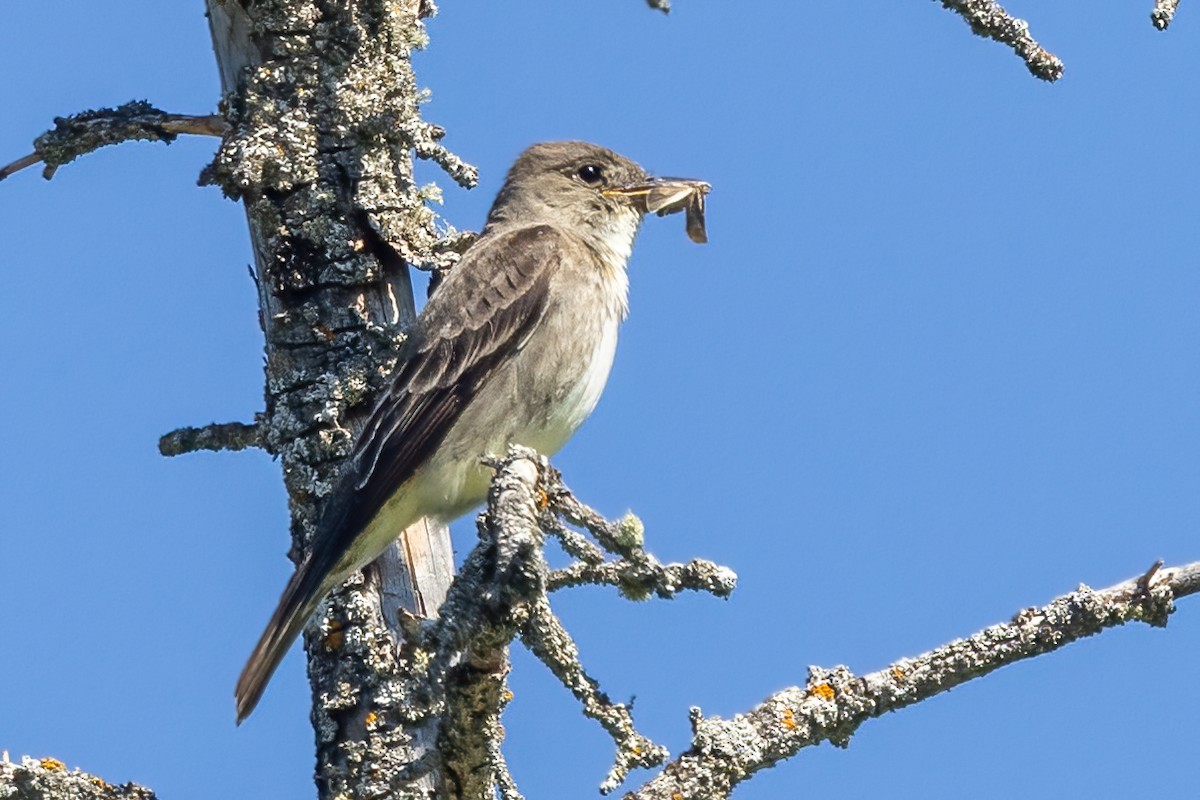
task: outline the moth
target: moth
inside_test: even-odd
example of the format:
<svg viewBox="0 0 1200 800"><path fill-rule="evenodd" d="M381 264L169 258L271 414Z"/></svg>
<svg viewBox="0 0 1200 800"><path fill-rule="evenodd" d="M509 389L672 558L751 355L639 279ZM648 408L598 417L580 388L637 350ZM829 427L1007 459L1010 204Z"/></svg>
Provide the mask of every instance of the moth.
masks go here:
<svg viewBox="0 0 1200 800"><path fill-rule="evenodd" d="M692 241L698 243L708 242L705 223L705 196L711 189L711 184L697 180L664 177L651 180L645 187L640 190L646 212L664 216L682 211L686 213L686 232Z"/></svg>

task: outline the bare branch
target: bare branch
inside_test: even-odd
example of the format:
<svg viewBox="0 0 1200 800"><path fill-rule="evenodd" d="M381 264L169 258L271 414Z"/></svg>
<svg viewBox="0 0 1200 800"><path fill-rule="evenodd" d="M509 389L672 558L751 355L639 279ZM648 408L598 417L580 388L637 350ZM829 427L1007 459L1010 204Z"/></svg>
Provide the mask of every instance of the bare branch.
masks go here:
<svg viewBox="0 0 1200 800"><path fill-rule="evenodd" d="M177 429L162 436L159 441L159 450L162 455L169 457L202 450L215 451L227 450L238 451L251 447L266 449L262 416L258 415L252 424L233 422L220 424L216 423L201 427L186 427Z"/></svg>
<svg viewBox="0 0 1200 800"><path fill-rule="evenodd" d="M664 763L668 756L667 750L636 731L629 707L621 703L613 703L585 671L574 641L550 608L543 597L534 605L530 619L522 633L522 639L531 652L541 660L582 705L585 715L599 722L612 738L617 749L614 765L601 785L601 791L607 794L618 787L634 767L653 767Z"/></svg>
<svg viewBox="0 0 1200 800"><path fill-rule="evenodd" d="M670 14L671 6L670 0L646 0L648 6L652 9L660 11L664 14Z"/></svg>
<svg viewBox="0 0 1200 800"><path fill-rule="evenodd" d="M1159 30L1166 30L1171 23L1177 10L1180 0L1156 0L1154 9L1151 14L1151 19L1154 26Z"/></svg>
<svg viewBox="0 0 1200 800"><path fill-rule="evenodd" d="M1030 72L1037 77L1049 81L1055 81L1062 76L1064 69L1062 61L1041 47L1030 35L1028 23L1023 20L1012 17L1006 10L993 0L940 0L943 6L960 14L976 34L1008 45L1025 63Z"/></svg>
<svg viewBox="0 0 1200 800"><path fill-rule="evenodd" d="M100 778L77 770L68 770L62 762L52 758L35 759L24 756L19 764L11 762L6 751L0 759L0 797L16 800L42 800L46 798L71 798L75 800L155 800L155 794L150 790L132 783L117 785L111 784Z"/></svg>
<svg viewBox="0 0 1200 800"><path fill-rule="evenodd" d="M0 181L19 171L41 162L43 158L36 152L35 152L14 161L0 168Z"/></svg>
<svg viewBox="0 0 1200 800"><path fill-rule="evenodd" d="M94 151L104 146L135 140L163 141L169 144L181 133L222 137L227 131L227 122L219 115L192 116L166 113L143 101L132 101L114 109L91 110L55 119L55 128L39 136L34 143L35 152L0 168L0 180L40 162L47 164L42 175L47 179L52 178L58 168L80 156Z"/></svg>
<svg viewBox="0 0 1200 800"><path fill-rule="evenodd" d="M916 703L1021 660L1056 650L1070 643L1131 621L1142 621L1156 627L1165 625L1176 598L1200 592L1200 561L1184 566L1163 570L1157 563L1144 575L1098 592L1085 586L1040 608L1021 611L1009 622L993 626L912 659L903 659L880 671L858 678L841 665L829 670L811 666L806 685L780 691L749 712L730 719L706 718L694 707L691 712L693 732L692 748L628 798L639 800L668 800L682 796L694 800L714 800L727 797L737 783L809 746L825 741L844 747L862 722Z"/></svg>

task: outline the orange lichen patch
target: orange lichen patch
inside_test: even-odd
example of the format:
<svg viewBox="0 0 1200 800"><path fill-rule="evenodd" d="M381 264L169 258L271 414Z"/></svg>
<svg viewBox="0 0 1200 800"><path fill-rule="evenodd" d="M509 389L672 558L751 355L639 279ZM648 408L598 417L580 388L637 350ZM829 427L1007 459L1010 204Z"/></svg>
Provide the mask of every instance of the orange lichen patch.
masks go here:
<svg viewBox="0 0 1200 800"><path fill-rule="evenodd" d="M507 703L511 701L514 697L514 693L510 690L506 690L503 694L503 701Z"/></svg>
<svg viewBox="0 0 1200 800"><path fill-rule="evenodd" d="M829 683L820 683L810 688L808 693L812 696L816 696L828 701L832 701L835 697L836 693L834 688Z"/></svg>
<svg viewBox="0 0 1200 800"><path fill-rule="evenodd" d="M798 727L798 723L796 722L794 712L790 709L784 709L782 717L783 725L790 730L794 730Z"/></svg>
<svg viewBox="0 0 1200 800"><path fill-rule="evenodd" d="M369 727L374 726L378 720L378 715L373 711L368 712L365 718L365 724Z"/></svg>
<svg viewBox="0 0 1200 800"><path fill-rule="evenodd" d="M547 492L540 486L536 488L536 495L537 505L539 509L543 509L547 508L550 502L550 498Z"/></svg>
<svg viewBox="0 0 1200 800"><path fill-rule="evenodd" d="M892 668L891 673L893 678L897 681L905 680L904 679L906 676L906 671L902 668L897 666Z"/></svg>
<svg viewBox="0 0 1200 800"><path fill-rule="evenodd" d="M357 253L363 252L366 248L365 240L361 238L357 238L350 241L350 246L353 251Z"/></svg>
<svg viewBox="0 0 1200 800"><path fill-rule="evenodd" d="M94 785L101 789L109 789L110 785L105 781L101 778L96 776L90 776L89 781Z"/></svg>
<svg viewBox="0 0 1200 800"><path fill-rule="evenodd" d="M344 641L344 635L341 623L337 622L330 623L329 630L324 637L321 644L328 650L333 651L339 650L342 646Z"/></svg>
<svg viewBox="0 0 1200 800"><path fill-rule="evenodd" d="M671 800L685 800L683 794L679 792L673 792L671 796Z"/></svg>
<svg viewBox="0 0 1200 800"><path fill-rule="evenodd" d="M64 771L66 768L64 763L52 757L40 759L40 766L49 771Z"/></svg>

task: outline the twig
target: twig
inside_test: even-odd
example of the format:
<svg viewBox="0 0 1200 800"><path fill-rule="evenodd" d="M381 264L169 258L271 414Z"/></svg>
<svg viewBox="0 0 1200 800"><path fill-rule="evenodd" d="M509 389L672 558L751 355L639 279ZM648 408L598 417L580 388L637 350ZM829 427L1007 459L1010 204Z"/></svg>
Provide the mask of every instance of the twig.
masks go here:
<svg viewBox="0 0 1200 800"><path fill-rule="evenodd" d="M1171 23L1177 10L1180 0L1156 0L1154 9L1151 14L1151 19L1154 26L1159 30L1166 30Z"/></svg>
<svg viewBox="0 0 1200 800"><path fill-rule="evenodd" d="M571 566L578 567L605 564L605 550L588 539L586 535L564 525L554 513L548 511L544 514L542 523L545 530L556 538L565 552L582 563ZM553 584L555 572L563 571L559 570L551 573L549 585Z"/></svg>
<svg viewBox="0 0 1200 800"><path fill-rule="evenodd" d="M643 552L644 527L639 519L631 513L626 514L622 519L614 523L579 501L562 482L561 473L547 465L542 485L547 498L547 508L568 522L589 531L606 550L627 558L635 557L639 552Z"/></svg>
<svg viewBox="0 0 1200 800"><path fill-rule="evenodd" d="M547 590L552 591L585 584L614 586L629 599L640 600L656 595L667 600L683 590L704 591L719 597L728 597L736 587L737 576L732 570L709 561L696 559L686 564L663 564L644 548L644 526L634 514L628 512L620 521L612 522L578 500L563 483L560 473L547 465L543 472L543 485L547 500L541 523L543 530L556 536L567 553L579 560L575 564L551 572L547 579ZM579 533L564 526L560 519L585 529L596 538L600 546L592 543ZM615 561L605 561L605 551L620 556Z"/></svg>
<svg viewBox="0 0 1200 800"><path fill-rule="evenodd" d="M685 564L674 563L663 565L651 556L643 562L622 560L600 564L578 563L551 572L547 582L548 592L581 585L610 585L618 588L623 596L635 600L647 599L651 594L667 600L684 590L704 592L720 597L729 597L736 585L736 575L727 568L705 560L695 559Z"/></svg>
<svg viewBox="0 0 1200 800"><path fill-rule="evenodd" d="M669 14L671 9L671 4L670 0L646 0L648 6L652 9L660 11L665 14Z"/></svg>
<svg viewBox="0 0 1200 800"><path fill-rule="evenodd" d="M597 721L612 738L617 750L613 766L600 787L602 793L607 794L618 787L634 767L655 767L665 762L669 754L665 748L651 741L636 730L629 707L620 703L613 703L585 671L574 641L550 608L548 602L543 598L534 605L528 624L522 632L522 641L537 658L541 660L581 704L585 715Z"/></svg>
<svg viewBox="0 0 1200 800"><path fill-rule="evenodd" d="M0 181L12 174L41 162L42 158L36 151L0 168Z"/></svg>
<svg viewBox="0 0 1200 800"><path fill-rule="evenodd" d="M438 142L445 135L445 128L419 120L415 125L406 126L406 131L416 154L419 158L432 161L440 166L456 183L465 188L473 188L478 182L478 169L465 161Z"/></svg>
<svg viewBox="0 0 1200 800"><path fill-rule="evenodd" d="M1028 23L1023 20L1012 17L1006 10L993 0L940 0L943 6L960 14L976 34L1008 45L1025 63L1030 72L1037 77L1047 81L1055 81L1062 76L1064 69L1062 61L1041 47L1030 35Z"/></svg>
<svg viewBox="0 0 1200 800"><path fill-rule="evenodd" d="M159 450L162 455L170 457L201 450L214 451L228 450L238 451L251 447L266 449L261 416L252 424L233 422L220 424L216 423L201 427L186 427L177 429L162 436L159 441Z"/></svg>
<svg viewBox="0 0 1200 800"><path fill-rule="evenodd" d="M1200 561L1181 567L1161 570L1157 564L1145 574L1099 592L1083 586L1039 609L1023 610L1009 622L993 626L912 659L903 659L880 671L856 678L845 666L826 670L811 666L806 686L780 691L749 712L730 719L704 718L699 709L692 708L692 748L644 786L626 797L638 800L668 800L682 796L694 800L716 800L727 797L737 783L806 747L825 741L844 747L862 722L919 702L1012 663L1059 649L1069 643L1130 621L1142 621L1154 626L1164 626L1177 598L1200 592Z"/></svg>
<svg viewBox="0 0 1200 800"><path fill-rule="evenodd" d="M227 131L227 124L221 115L192 116L166 113L143 101L133 101L114 109L97 109L55 119L55 128L39 136L34 142L34 152L0 168L0 180L40 162L44 162L43 178L50 179L60 166L104 146L135 140L163 141L169 144L181 133L222 137Z"/></svg>
<svg viewBox="0 0 1200 800"><path fill-rule="evenodd" d="M644 548L644 525L630 512L614 523L575 498L563 482L561 474L542 459L538 487L545 497L540 522L543 530L556 536L566 552L579 560L568 567L550 572L545 581L546 592L587 583L613 585L627 598L641 600L654 594L667 599L684 589L706 591L723 598L733 591L737 576L727 568L697 559L686 565L663 565ZM598 721L611 736L617 749L613 766L600 787L603 794L615 790L635 767L653 767L665 762L668 752L636 731L628 706L612 702L586 672L573 640L553 612L545 595L533 604L528 622L522 629L522 641L581 703L585 715ZM563 524L563 520L586 530L596 538L598 545ZM619 556L615 561L605 561L605 551Z"/></svg>

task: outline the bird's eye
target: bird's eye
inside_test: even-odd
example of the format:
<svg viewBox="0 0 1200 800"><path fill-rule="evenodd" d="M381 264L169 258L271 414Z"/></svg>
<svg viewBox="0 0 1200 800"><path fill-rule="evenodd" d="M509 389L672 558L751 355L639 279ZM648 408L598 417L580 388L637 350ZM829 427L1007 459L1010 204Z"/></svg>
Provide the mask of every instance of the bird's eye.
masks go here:
<svg viewBox="0 0 1200 800"><path fill-rule="evenodd" d="M578 177L586 183L592 185L600 184L604 178L603 172L601 168L593 164L587 164L578 169L577 173Z"/></svg>

